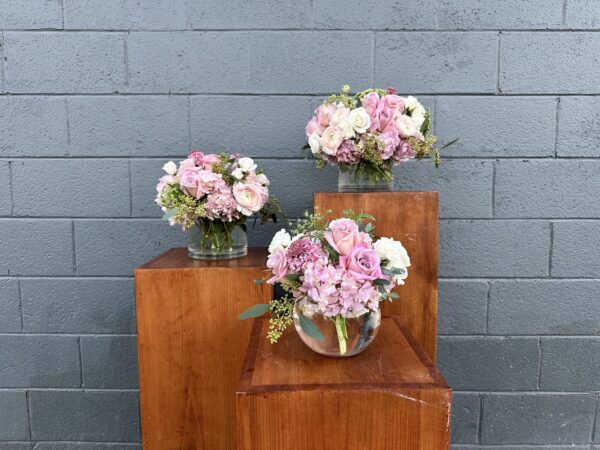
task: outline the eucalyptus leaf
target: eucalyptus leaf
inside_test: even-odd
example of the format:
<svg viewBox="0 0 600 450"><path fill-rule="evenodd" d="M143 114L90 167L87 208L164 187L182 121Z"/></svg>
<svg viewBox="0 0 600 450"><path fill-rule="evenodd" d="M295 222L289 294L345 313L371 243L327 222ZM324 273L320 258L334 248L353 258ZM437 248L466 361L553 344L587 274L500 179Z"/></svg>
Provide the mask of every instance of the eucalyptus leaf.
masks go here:
<svg viewBox="0 0 600 450"><path fill-rule="evenodd" d="M400 298L399 297L399 295L397 293L393 292L392 292L388 294L388 297L394 299Z"/></svg>
<svg viewBox="0 0 600 450"><path fill-rule="evenodd" d="M162 220L168 220L176 214L178 213L178 208L171 208L165 212L162 218Z"/></svg>
<svg viewBox="0 0 600 450"><path fill-rule="evenodd" d="M256 304L247 309L239 315L238 320L244 320L249 318L253 318L261 316L270 310L270 304Z"/></svg>
<svg viewBox="0 0 600 450"><path fill-rule="evenodd" d="M391 283L387 280L379 278L379 279L374 280L374 284L377 285L383 286L388 285Z"/></svg>
<svg viewBox="0 0 600 450"><path fill-rule="evenodd" d="M302 314L300 312L299 317L299 322L302 329L307 335L315 339L320 341L324 341L325 339L323 335L318 328L312 321Z"/></svg>

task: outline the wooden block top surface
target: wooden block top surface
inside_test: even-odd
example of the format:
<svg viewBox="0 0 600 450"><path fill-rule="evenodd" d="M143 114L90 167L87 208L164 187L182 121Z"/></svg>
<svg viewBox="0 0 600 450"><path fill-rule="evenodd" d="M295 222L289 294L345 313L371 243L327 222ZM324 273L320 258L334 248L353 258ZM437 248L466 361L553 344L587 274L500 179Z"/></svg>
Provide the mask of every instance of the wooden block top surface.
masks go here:
<svg viewBox="0 0 600 450"><path fill-rule="evenodd" d="M267 248L261 247L249 247L247 255L241 258L214 260L196 260L189 257L187 248L173 248L145 264L136 269L136 271L143 270L178 269L191 269L230 268L234 269L249 268L266 268L266 261L268 256L268 252Z"/></svg>
<svg viewBox="0 0 600 450"><path fill-rule="evenodd" d="M428 357L408 331L397 318L383 318L381 327L375 341L363 352L351 358L331 358L318 355L303 344L293 329L288 329L277 344L271 344L265 339L268 321L264 319L257 319L254 324L243 371L237 393L263 393L279 391L318 390L339 390L424 389L451 389Z"/></svg>

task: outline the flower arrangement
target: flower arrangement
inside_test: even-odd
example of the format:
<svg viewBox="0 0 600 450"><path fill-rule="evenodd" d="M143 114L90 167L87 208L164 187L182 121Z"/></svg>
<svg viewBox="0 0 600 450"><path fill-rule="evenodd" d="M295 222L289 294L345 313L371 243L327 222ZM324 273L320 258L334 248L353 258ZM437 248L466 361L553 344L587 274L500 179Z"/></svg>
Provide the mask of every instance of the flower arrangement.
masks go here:
<svg viewBox="0 0 600 450"><path fill-rule="evenodd" d="M315 114L308 123L305 130L308 142L305 148L309 148L316 159L317 168L323 168L326 163L338 164L342 172L351 171L355 177L368 178L372 184L381 181L392 182L392 166L414 158L421 159L431 154L436 167L440 165L440 151L435 147L436 137L428 134L430 127L430 113L415 97L409 96L405 98L398 95L395 89L367 89L352 96L348 94L349 86L345 85L340 94L331 95L315 110Z"/></svg>
<svg viewBox="0 0 600 450"><path fill-rule="evenodd" d="M398 284L404 284L410 265L409 255L401 243L390 238L376 236L373 232L375 228L369 220L375 220L372 216L345 211L344 217L327 222L320 214L306 215L290 235L284 228L274 236L270 245L267 265L271 273L266 283L280 283L286 294L282 298L273 300L268 304L256 305L243 313L240 318L255 317L271 311L270 326L267 338L273 343L277 341L285 328L291 324L294 314L302 331L317 340L323 340L323 334L309 318L322 316L335 326L339 347L339 355L345 355L347 348L348 332L347 321L372 312L379 312L379 303L384 300L391 300L399 296L391 290Z"/></svg>
<svg viewBox="0 0 600 450"><path fill-rule="evenodd" d="M168 220L171 226L179 225L185 230L196 227L200 233L196 248L207 249L209 254L218 255L234 246L236 228L241 228L245 239L247 217L257 214L261 215L261 223L265 223L270 219L276 222L281 210L278 202L273 196L269 196L269 180L252 159L238 154L205 154L199 151L192 151L186 159L177 164L170 160L162 167L166 174L160 178L156 188L157 192L156 202L164 212L163 219ZM242 245L245 255L247 245ZM194 256L190 247L190 256Z"/></svg>

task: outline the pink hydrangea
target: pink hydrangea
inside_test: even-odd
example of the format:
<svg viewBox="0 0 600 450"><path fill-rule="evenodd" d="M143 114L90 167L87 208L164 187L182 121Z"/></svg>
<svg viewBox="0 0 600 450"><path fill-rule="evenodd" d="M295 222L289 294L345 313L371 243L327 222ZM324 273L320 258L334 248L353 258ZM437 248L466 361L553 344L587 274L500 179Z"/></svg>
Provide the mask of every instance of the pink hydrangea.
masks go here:
<svg viewBox="0 0 600 450"><path fill-rule="evenodd" d="M392 156L395 162L399 163L407 161L414 158L417 152L405 141L401 141L399 145L396 148Z"/></svg>
<svg viewBox="0 0 600 450"><path fill-rule="evenodd" d="M205 209L207 218L214 220L221 220L229 222L239 219L239 213L237 210L237 203L230 191L226 191L222 192L218 192L208 195L204 208Z"/></svg>
<svg viewBox="0 0 600 450"><path fill-rule="evenodd" d="M338 148L336 156L338 161L342 163L354 165L359 163L361 158L361 154L356 147L356 145L353 141L348 139L343 141L342 145Z"/></svg>

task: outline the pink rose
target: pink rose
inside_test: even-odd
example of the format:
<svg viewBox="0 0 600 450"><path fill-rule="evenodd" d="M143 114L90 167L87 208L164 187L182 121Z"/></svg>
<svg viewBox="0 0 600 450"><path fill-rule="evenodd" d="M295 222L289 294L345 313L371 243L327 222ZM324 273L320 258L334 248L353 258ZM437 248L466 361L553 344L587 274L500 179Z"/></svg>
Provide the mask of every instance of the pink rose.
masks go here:
<svg viewBox="0 0 600 450"><path fill-rule="evenodd" d="M362 105L367 112L368 112L372 119L375 117L375 113L379 102L379 95L375 92L370 92L362 98Z"/></svg>
<svg viewBox="0 0 600 450"><path fill-rule="evenodd" d="M357 245L348 256L340 256L340 265L346 268L347 271L356 279L360 281L370 281L384 277L383 276L380 265L381 265L381 261L376 251L365 244Z"/></svg>
<svg viewBox="0 0 600 450"><path fill-rule="evenodd" d="M392 112L392 120L395 120L398 115L404 111L404 102L401 96L395 95L386 95L384 98L386 105Z"/></svg>
<svg viewBox="0 0 600 450"><path fill-rule="evenodd" d="M320 142L322 149L323 153L330 155L335 155L342 142L344 138L341 129L337 127L330 126L324 130L323 134L321 137Z"/></svg>
<svg viewBox="0 0 600 450"><path fill-rule="evenodd" d="M177 174L178 177L181 177L182 174L187 171L195 171L199 170L196 166L194 159L190 158L189 158L180 162L180 163Z"/></svg>
<svg viewBox="0 0 600 450"><path fill-rule="evenodd" d="M313 117L308 123L305 130L307 138L311 136L312 134L316 132L317 134L321 135L324 129L325 128L320 126L316 117Z"/></svg>
<svg viewBox="0 0 600 450"><path fill-rule="evenodd" d="M217 192L222 192L228 190L226 184L221 175L212 172L208 170L200 170L197 174L198 187L198 191L196 197L199 198L205 194L209 194Z"/></svg>
<svg viewBox="0 0 600 450"><path fill-rule="evenodd" d="M266 283L273 284L282 279L288 274L288 269L286 259L286 252L283 248L279 248L279 249L268 257L267 263L267 267L271 269L273 276Z"/></svg>
<svg viewBox="0 0 600 450"><path fill-rule="evenodd" d="M341 255L349 255L353 248L365 239L360 234L357 224L353 220L346 218L342 218L331 221L329 225L329 230L324 233L324 236L328 243Z"/></svg>
<svg viewBox="0 0 600 450"><path fill-rule="evenodd" d="M249 216L261 209L264 204L264 188L256 183L236 183L233 187L233 194L235 199L238 204L238 210L244 215Z"/></svg>
<svg viewBox="0 0 600 450"><path fill-rule="evenodd" d="M180 179L180 183L184 191L189 195L196 198L198 193L198 172L194 170L187 170L182 173Z"/></svg>
<svg viewBox="0 0 600 450"><path fill-rule="evenodd" d="M329 124L331 115L335 112L336 108L335 104L321 104L315 111L319 126L326 128Z"/></svg>

